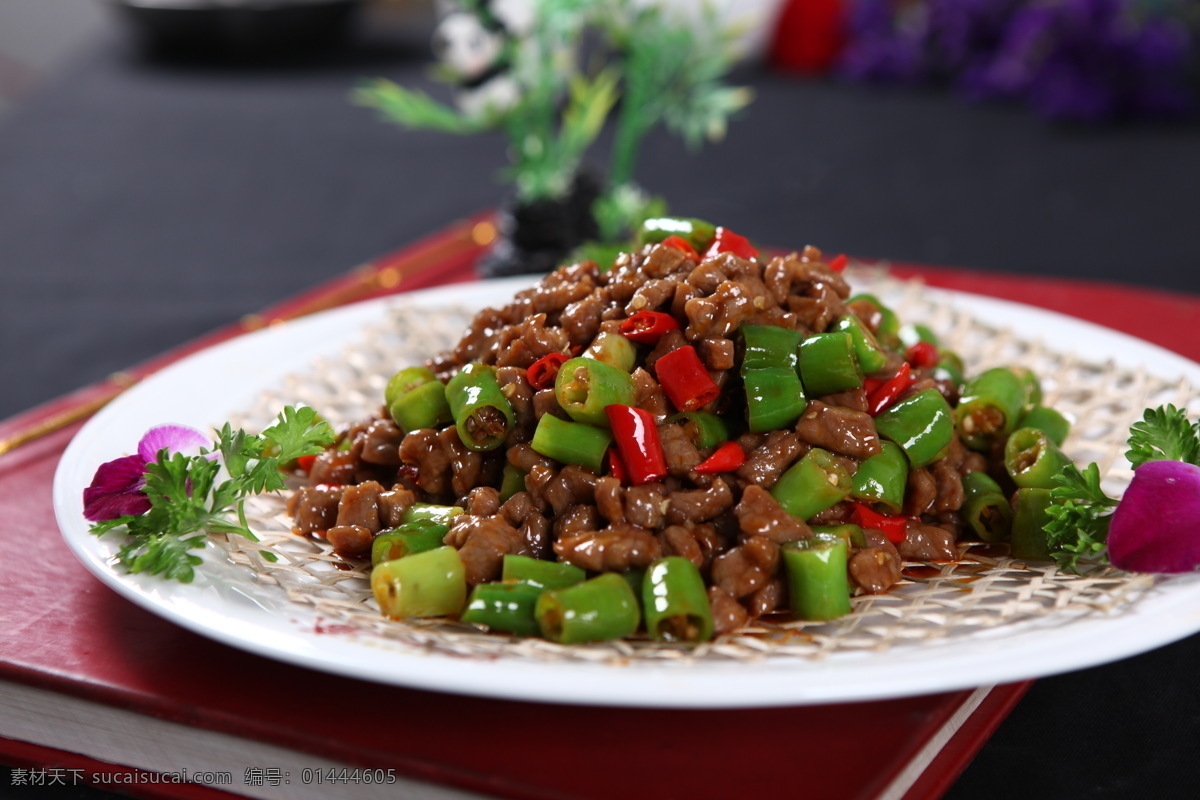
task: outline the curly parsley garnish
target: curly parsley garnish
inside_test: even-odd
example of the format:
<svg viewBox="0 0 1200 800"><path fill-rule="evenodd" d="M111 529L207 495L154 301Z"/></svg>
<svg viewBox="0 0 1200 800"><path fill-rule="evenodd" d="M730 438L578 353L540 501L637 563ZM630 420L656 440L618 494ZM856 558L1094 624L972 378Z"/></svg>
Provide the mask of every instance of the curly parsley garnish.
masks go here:
<svg viewBox="0 0 1200 800"><path fill-rule="evenodd" d="M1050 492L1054 502L1045 512L1052 518L1044 527L1050 552L1062 569L1078 572L1080 559L1105 560L1106 556L1106 542L1113 512L1119 501L1108 496L1101 487L1098 464L1092 463L1081 471L1072 464L1053 480L1059 485ZM1200 424L1191 424L1185 411L1169 404L1144 411L1143 419L1131 426L1126 456L1135 469L1146 463L1154 461L1180 461L1200 466Z"/></svg>
<svg viewBox="0 0 1200 800"><path fill-rule="evenodd" d="M300 457L319 453L334 441L334 431L310 408L288 406L263 434L251 434L225 423L213 447L193 456L161 450L156 461L147 463L143 490L151 506L144 514L128 514L93 524L90 531L98 536L113 531L123 531L129 540L119 550L117 560L132 573L147 572L186 583L194 579L194 568L203 560L191 551L203 546L206 532L236 533L252 541L258 541L247 525L245 501L252 496L284 489L285 483L279 467ZM227 477L220 481L222 465Z"/></svg>
<svg viewBox="0 0 1200 800"><path fill-rule="evenodd" d="M1150 461L1167 460L1180 461L1200 466L1200 425L1189 422L1185 411L1169 404L1155 409L1146 409L1143 420L1131 426L1126 456L1135 469L1142 464Z"/></svg>
<svg viewBox="0 0 1200 800"><path fill-rule="evenodd" d="M1107 496L1100 486L1099 466L1094 462L1082 471L1072 464L1053 480L1060 485L1050 491L1054 502L1045 512L1052 518L1044 527L1047 537L1047 543L1053 557L1062 569L1077 572L1079 559L1101 557L1104 553L1111 513L1118 502Z"/></svg>

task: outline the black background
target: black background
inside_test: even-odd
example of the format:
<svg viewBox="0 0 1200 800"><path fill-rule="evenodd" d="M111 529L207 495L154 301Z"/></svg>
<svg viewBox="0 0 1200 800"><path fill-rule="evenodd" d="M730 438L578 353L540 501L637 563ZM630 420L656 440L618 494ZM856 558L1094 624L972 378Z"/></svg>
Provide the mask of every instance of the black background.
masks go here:
<svg viewBox="0 0 1200 800"><path fill-rule="evenodd" d="M384 75L409 85L428 85L426 31L360 31L352 47L294 64L169 63L146 57L122 36L105 36L0 123L0 418L98 379L334 276L499 201L505 189L495 180L505 156L501 139L400 131L349 103L348 93L361 76ZM1103 280L1189 292L1200 291L1200 129L1196 125L1078 128L1049 125L1018 108L968 106L939 91L889 91L802 80L747 66L739 76L758 96L721 144L690 154L674 139L656 135L646 143L637 174L644 185L666 196L675 212L714 219L762 242L791 247L814 243L829 251L997 271ZM947 795L948 799L1192 797L1200 775L1195 749L1200 740L1200 639L1195 637L1134 659L1039 681ZM0 797L102 798L114 795L75 789L57 794L0 785Z"/></svg>

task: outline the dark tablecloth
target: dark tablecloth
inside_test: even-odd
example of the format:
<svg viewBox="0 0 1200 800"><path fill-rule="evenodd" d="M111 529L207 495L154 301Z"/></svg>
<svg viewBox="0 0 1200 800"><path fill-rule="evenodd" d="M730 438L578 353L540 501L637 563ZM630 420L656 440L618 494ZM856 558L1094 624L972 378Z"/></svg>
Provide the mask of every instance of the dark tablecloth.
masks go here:
<svg viewBox="0 0 1200 800"><path fill-rule="evenodd" d="M505 162L503 141L400 131L347 102L349 91L361 76L384 75L408 84L428 84L423 32L361 35L352 49L293 65L170 65L145 59L120 35L107 35L0 122L0 368L6 379L0 398L0 418L121 369L498 202L504 190L495 177ZM753 86L758 97L721 144L690 154L675 139L653 135L645 145L637 175L646 186L665 195L676 212L718 220L762 242L792 247L812 242L830 251L987 270L1105 280L1191 292L1200 291L1200 128L1194 126L1079 129L1047 125L1020 109L966 106L939 92L888 91L800 80L747 67L739 77ZM949 798L1191 797L1200 774L1193 748L1200 739L1200 693L1195 689L1200 639L1194 638L1117 664L1039 681L950 792Z"/></svg>

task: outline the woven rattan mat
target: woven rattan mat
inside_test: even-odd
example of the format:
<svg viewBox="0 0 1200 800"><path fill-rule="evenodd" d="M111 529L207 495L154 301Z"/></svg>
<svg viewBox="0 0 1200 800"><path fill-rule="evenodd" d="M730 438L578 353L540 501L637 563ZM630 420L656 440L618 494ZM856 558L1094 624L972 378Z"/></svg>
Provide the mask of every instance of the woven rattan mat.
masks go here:
<svg viewBox="0 0 1200 800"><path fill-rule="evenodd" d="M852 614L829 624L766 618L736 633L695 648L637 640L564 647L538 639L520 639L486 633L452 620L391 621L381 617L370 590L367 568L349 568L324 541L292 535L282 496L256 499L249 519L261 542L234 537L220 543L234 563L245 566L258 581L279 586L291 601L308 607L342 633L383 637L437 652L480 658L512 657L626 663L630 660L759 659L767 657L823 658L842 653L872 652L949 642L969 636L1000 636L1034 627L1063 625L1087 615L1120 614L1162 579L1092 565L1079 574L1062 573L1052 564L1024 564L985 544L960 544L961 560L946 564L905 563L903 582L887 594L856 597ZM963 358L971 374L996 365L1021 364L1041 376L1047 403L1077 421L1064 449L1079 463L1098 462L1109 494L1120 495L1132 475L1122 454L1128 428L1147 407L1169 402L1185 407L1196 392L1186 381L1166 381L1137 366L1090 362L1011 329L981 322L939 293L927 291L919 282L894 280L880 270L857 269L848 275L856 289L875 293L896 310L902 320L926 323ZM386 379L402 366L416 364L457 341L474 312L464 308L431 308L398 299L386 324L367 330L337 358L319 361L270 390L239 421L251 429L264 427L285 404L308 403L338 428L363 418L378 408Z"/></svg>

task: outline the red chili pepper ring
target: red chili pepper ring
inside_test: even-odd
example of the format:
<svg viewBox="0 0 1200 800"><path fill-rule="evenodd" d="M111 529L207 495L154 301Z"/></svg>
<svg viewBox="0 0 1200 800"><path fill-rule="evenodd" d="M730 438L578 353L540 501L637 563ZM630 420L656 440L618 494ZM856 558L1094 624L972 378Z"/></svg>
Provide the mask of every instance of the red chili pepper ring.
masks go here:
<svg viewBox="0 0 1200 800"><path fill-rule="evenodd" d="M559 353L552 353L536 361L527 369L526 376L527 381L533 389L538 390L549 388L553 386L559 370L564 363L569 360L569 356Z"/></svg>
<svg viewBox="0 0 1200 800"><path fill-rule="evenodd" d="M664 312L648 311L639 311L622 321L618 329L620 334L626 338L642 344L655 344L667 331L680 329L680 325L673 315Z"/></svg>

